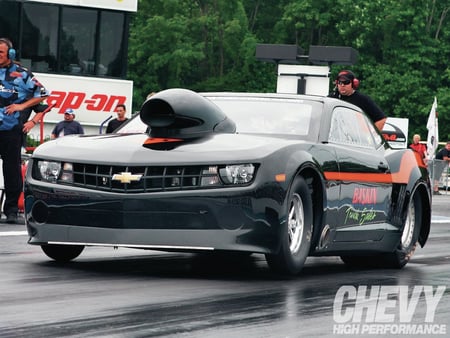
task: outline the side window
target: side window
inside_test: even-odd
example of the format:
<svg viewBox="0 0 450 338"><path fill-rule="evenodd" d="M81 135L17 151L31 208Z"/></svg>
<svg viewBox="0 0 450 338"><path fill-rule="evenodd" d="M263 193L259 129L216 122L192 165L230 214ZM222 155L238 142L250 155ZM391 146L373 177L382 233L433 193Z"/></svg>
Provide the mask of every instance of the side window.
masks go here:
<svg viewBox="0 0 450 338"><path fill-rule="evenodd" d="M369 130L373 137L375 145L377 148L382 143L384 139L382 137L378 132L376 128L373 123L368 123ZM368 119L367 116L366 119Z"/></svg>
<svg viewBox="0 0 450 338"><path fill-rule="evenodd" d="M329 137L329 141L335 143L347 144L349 145L370 148L375 148L375 143L374 136L376 135L380 137L366 116L360 112L342 107L336 107L333 112Z"/></svg>

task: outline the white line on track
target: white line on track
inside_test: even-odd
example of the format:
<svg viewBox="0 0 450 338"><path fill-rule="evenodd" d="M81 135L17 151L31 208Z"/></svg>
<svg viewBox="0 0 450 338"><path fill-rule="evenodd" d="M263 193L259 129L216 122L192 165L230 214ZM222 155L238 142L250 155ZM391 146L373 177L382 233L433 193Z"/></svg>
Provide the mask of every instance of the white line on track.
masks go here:
<svg viewBox="0 0 450 338"><path fill-rule="evenodd" d="M18 236L27 235L27 231L3 231L5 232L0 232L0 237L3 236Z"/></svg>

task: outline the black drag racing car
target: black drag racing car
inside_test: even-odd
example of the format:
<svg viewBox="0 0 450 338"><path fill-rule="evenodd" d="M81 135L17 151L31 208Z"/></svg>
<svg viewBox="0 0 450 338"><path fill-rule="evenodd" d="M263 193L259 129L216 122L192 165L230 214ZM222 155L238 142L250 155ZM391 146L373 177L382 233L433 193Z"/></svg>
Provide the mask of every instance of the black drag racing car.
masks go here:
<svg viewBox="0 0 450 338"><path fill-rule="evenodd" d="M283 94L213 93L197 93L184 89L168 89L153 96L144 103L139 114L112 135L71 135L44 143L37 148L29 161L25 184L25 215L30 244L41 246L46 255L57 261L69 261L77 257L86 246L103 246L187 252L256 253L264 254L271 269L279 273L298 274L308 256L340 256L346 264L401 268L409 261L417 245L424 246L430 230L431 208L430 181L425 164L409 149L392 150L366 116L358 108L343 101L326 97Z"/></svg>

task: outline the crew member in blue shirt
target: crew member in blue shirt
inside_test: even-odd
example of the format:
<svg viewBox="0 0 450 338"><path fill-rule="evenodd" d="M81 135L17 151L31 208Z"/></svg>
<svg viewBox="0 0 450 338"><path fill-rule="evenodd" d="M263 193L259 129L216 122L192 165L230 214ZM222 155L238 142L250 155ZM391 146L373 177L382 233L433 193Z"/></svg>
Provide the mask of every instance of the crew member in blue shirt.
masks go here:
<svg viewBox="0 0 450 338"><path fill-rule="evenodd" d="M44 113L43 112L37 113L29 121L21 121L21 113L29 108L36 106L48 96L48 92L39 82L30 71L14 61L16 56L16 52L11 41L6 38L0 38L0 154L2 161L2 165L4 181L5 200L3 206L3 212L6 216L6 222L11 224L17 223L18 213L18 200L23 188L23 181L21 169L22 160L21 155L24 134L30 131L39 121Z"/></svg>

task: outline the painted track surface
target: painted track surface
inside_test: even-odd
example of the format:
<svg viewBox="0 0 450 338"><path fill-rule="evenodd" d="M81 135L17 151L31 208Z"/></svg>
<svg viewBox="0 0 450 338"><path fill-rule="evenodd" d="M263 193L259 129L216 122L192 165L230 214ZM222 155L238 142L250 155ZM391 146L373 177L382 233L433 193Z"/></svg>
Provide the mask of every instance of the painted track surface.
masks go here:
<svg viewBox="0 0 450 338"><path fill-rule="evenodd" d="M446 327L446 336L450 333L450 210L450 194L434 197L432 227L429 240L424 249L418 248L411 262L403 270L350 270L336 257L308 259L302 274L298 277L285 279L271 274L262 256L224 258L120 249L115 251L108 248L87 248L79 258L72 263L64 266L48 260L38 247L27 245L24 226L0 224L0 337L265 337L389 337L389 334L337 334L333 306L337 292L341 286L365 286L369 289L379 286L400 286L412 292L416 286L446 286L446 292L440 301L431 324ZM423 324L427 308L422 296L409 323ZM394 318L391 324L399 326L399 298L384 311ZM415 334L416 338L435 336Z"/></svg>

